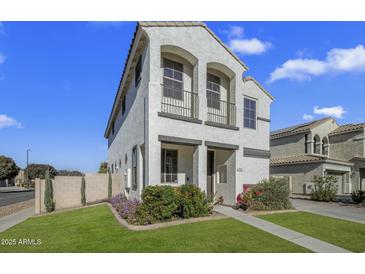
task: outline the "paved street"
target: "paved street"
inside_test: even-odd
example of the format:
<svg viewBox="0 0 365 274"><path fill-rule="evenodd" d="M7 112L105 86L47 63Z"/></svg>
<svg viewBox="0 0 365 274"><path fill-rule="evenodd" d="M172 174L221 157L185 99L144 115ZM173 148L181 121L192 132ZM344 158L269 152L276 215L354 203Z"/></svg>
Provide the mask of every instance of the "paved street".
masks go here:
<svg viewBox="0 0 365 274"><path fill-rule="evenodd" d="M342 205L337 203L333 203L317 202L309 200L291 199L293 206L298 210L305 211L313 213L327 216L342 219L361 223L365 223L365 207L358 207L351 205Z"/></svg>
<svg viewBox="0 0 365 274"><path fill-rule="evenodd" d="M0 207L3 206L12 204L28 200L33 199L34 199L34 191L29 191L31 192L19 192L1 193L0 191Z"/></svg>

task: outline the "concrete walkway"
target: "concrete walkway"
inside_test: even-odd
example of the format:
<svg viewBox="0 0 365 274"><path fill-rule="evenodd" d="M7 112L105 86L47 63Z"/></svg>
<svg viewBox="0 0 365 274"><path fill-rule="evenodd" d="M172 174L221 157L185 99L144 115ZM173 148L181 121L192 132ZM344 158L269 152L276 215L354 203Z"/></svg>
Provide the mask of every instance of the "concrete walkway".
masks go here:
<svg viewBox="0 0 365 274"><path fill-rule="evenodd" d="M11 215L6 216L2 218L0 218L0 233L8 229L21 222L34 215L35 210L34 207L30 207L30 208L25 209L15 213Z"/></svg>
<svg viewBox="0 0 365 274"><path fill-rule="evenodd" d="M353 205L343 205L336 203L316 202L316 201L296 199L291 199L292 205L298 210L322 215L341 219L360 223L365 224L365 207L357 207Z"/></svg>
<svg viewBox="0 0 365 274"><path fill-rule="evenodd" d="M351 251L349 251L326 242L313 238L297 232L269 222L250 215L246 214L241 211L236 210L229 207L220 206L216 206L214 210L220 213L262 230L284 239L315 252L322 253L347 253Z"/></svg>

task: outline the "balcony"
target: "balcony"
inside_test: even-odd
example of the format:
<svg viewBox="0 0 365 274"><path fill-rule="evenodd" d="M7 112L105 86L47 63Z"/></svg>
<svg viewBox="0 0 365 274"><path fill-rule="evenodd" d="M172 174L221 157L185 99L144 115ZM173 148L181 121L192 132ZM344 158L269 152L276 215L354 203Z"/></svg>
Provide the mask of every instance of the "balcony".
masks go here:
<svg viewBox="0 0 365 274"><path fill-rule="evenodd" d="M201 123L198 119L199 110L198 112L199 98L197 93L185 90L180 89L165 85L162 85L161 105L161 111L159 114L160 116L192 122Z"/></svg>
<svg viewBox="0 0 365 274"><path fill-rule="evenodd" d="M237 130L239 129L236 126L236 107L234 103L229 102L217 99L213 93L207 92L207 122L204 124Z"/></svg>

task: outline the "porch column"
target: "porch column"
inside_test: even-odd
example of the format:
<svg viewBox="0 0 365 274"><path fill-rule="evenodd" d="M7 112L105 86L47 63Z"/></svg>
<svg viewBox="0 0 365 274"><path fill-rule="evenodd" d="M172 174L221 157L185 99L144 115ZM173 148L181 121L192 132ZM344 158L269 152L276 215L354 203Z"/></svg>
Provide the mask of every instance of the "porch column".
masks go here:
<svg viewBox="0 0 365 274"><path fill-rule="evenodd" d="M148 169L147 167L148 172L146 177L147 183L146 185L159 185L161 182L161 142L157 140L157 136L154 138L150 138L150 140L148 146L148 155L145 155L145 162L147 166L148 164Z"/></svg>
<svg viewBox="0 0 365 274"><path fill-rule="evenodd" d="M193 184L200 187L202 191L206 192L207 184L207 147L203 145L198 145L200 146L196 146L193 155Z"/></svg>

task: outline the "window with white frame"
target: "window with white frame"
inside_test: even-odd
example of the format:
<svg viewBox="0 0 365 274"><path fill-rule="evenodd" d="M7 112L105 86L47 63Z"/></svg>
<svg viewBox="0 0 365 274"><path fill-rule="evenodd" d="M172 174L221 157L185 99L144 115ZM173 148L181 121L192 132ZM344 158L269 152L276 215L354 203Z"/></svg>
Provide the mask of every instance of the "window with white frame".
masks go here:
<svg viewBox="0 0 365 274"><path fill-rule="evenodd" d="M183 65L177 62L168 59L164 59L163 74L163 96L181 100L183 99Z"/></svg>
<svg viewBox="0 0 365 274"><path fill-rule="evenodd" d="M176 183L178 182L177 177L178 169L177 171L178 163L178 154L177 150L165 149L161 149L161 182L164 183Z"/></svg>
<svg viewBox="0 0 365 274"><path fill-rule="evenodd" d="M220 101L221 97L220 90L220 79L219 77L208 73L207 76L207 88L206 92L207 100L207 106L213 108L220 109Z"/></svg>
<svg viewBox="0 0 365 274"><path fill-rule="evenodd" d="M256 112L257 104L256 100L247 98L244 98L244 126L245 128L256 129Z"/></svg>
<svg viewBox="0 0 365 274"><path fill-rule="evenodd" d="M134 146L132 149L132 190L137 190L137 146Z"/></svg>

